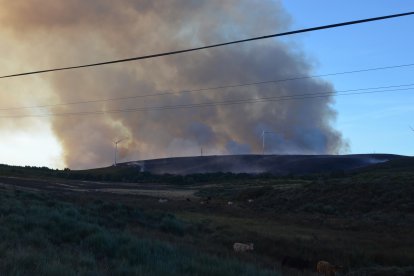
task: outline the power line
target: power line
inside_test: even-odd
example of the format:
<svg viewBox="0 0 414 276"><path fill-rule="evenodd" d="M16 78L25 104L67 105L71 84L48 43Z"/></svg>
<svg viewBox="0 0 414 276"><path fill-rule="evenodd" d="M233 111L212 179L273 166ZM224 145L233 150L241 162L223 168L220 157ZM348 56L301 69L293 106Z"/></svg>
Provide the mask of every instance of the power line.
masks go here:
<svg viewBox="0 0 414 276"><path fill-rule="evenodd" d="M283 82L301 80L307 79L341 75L374 71L414 66L414 63L409 64L404 64L388 66L370 68L348 71L339 72L308 76L302 76L282 79L238 84L211 87L195 89L178 91L139 95L120 97L102 99L79 101L52 104L31 106L14 107L6 108L0 108L0 111L2 111L42 108L62 106L82 104L126 100L139 98L174 95L189 93L206 91L241 87L258 85L271 84L275 84ZM389 87L379 87L382 88L390 88L396 86L391 86ZM411 84L399 85L402 86L412 85Z"/></svg>
<svg viewBox="0 0 414 276"><path fill-rule="evenodd" d="M21 73L0 76L0 79L5 78L9 78L50 72L68 70L99 66L117 63L127 62L155 58L165 56L173 55L212 48L241 43L271 38L284 36L327 29L340 27L382 20L405 16L414 15L414 12L409 12L405 13L395 14L384 16L358 20L345 22L309 28L262 36L239 40L221 43L186 49L167 52L122 59L101 62L81 65L64 67L49 69L33 71Z"/></svg>
<svg viewBox="0 0 414 276"><path fill-rule="evenodd" d="M163 106L143 107L123 109L101 110L77 112L52 113L33 115L10 115L0 116L0 118L25 118L44 117L61 116L100 115L116 113L124 113L148 111L159 111L181 109L196 108L220 106L233 105L252 103L273 102L289 100L296 100L328 97L335 96L343 96L367 94L414 90L414 87L410 88L388 89L371 91L353 92L356 91L367 90L371 88L366 88L338 91L331 91L316 93L309 93L284 96L252 98L248 99L222 101L191 104L184 104L168 106Z"/></svg>

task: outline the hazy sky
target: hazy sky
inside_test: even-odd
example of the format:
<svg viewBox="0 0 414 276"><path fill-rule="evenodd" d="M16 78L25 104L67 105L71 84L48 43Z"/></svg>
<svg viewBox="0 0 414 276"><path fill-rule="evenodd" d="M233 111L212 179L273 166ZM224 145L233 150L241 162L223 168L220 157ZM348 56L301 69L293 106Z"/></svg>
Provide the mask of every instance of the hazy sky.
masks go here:
<svg viewBox="0 0 414 276"><path fill-rule="evenodd" d="M153 112L112 116L103 120L99 115L90 117L5 119L0 117L0 163L57 167L68 166L78 168L108 165L112 162L111 140L128 135L130 140L120 147L121 160L197 154L200 142L210 154L253 153L260 151L260 134L262 129L278 132L274 138L269 138L269 150L278 153L361 153L379 152L414 155L414 132L410 132L408 125L414 125L413 110L414 90L404 91L340 97L325 100L295 103L256 104L237 109L221 107L208 111L204 109L163 114ZM35 6L26 5L27 1L0 1L0 34L3 38L1 46L0 75L50 67L97 61L178 49L187 46L241 38L414 10L413 1L321 1L210 1L208 5L198 2L178 1L181 7L157 5L150 1L122 1L124 10L112 11L114 5L109 1L73 1L70 5L63 1L50 2L45 6L46 1L36 0ZM233 49L188 56L184 61L177 59L109 66L99 70L93 69L83 70L78 73L64 73L0 80L1 108L28 106L130 95L134 92L141 94L215 86L299 75L313 75L395 65L414 63L412 28L414 24L414 16L293 36L280 40L271 40L251 46L245 45ZM340 90L407 84L413 83L414 66L404 68L338 76L280 87L276 92L287 95L299 90L313 91ZM250 88L252 89L200 97L179 97L162 101L161 105L183 104L234 99L234 92L258 97L272 95L274 88ZM28 114L43 114L45 109L4 111L1 115ZM156 106L161 104L154 99L149 99L138 106ZM118 108L122 105L100 105L92 107L100 110ZM136 102L123 103L122 108L132 108L137 106ZM71 111L67 109L48 108L49 112ZM130 25L132 19L136 27L128 29L123 28ZM259 55L253 47L264 47ZM76 111L86 110L81 105ZM167 123L168 117L176 122ZM225 65L216 65L225 60Z"/></svg>

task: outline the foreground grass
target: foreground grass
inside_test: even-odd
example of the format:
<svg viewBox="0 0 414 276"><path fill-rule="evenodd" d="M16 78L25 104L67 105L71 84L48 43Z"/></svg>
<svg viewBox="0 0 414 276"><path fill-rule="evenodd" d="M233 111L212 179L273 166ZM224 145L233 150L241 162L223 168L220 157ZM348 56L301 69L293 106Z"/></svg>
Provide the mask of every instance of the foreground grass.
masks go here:
<svg viewBox="0 0 414 276"><path fill-rule="evenodd" d="M101 193L91 194L75 192L70 196L68 190L50 189L50 193L64 197L64 202L45 195L0 190L0 275L236 275L267 275L273 272L261 270L258 265L283 271L284 275L314 275L316 261L323 259L342 265L346 268L341 275L414 275L414 241L412 233L414 224L414 160L407 159L389 164L380 164L369 169L343 174L280 177L221 174L186 176L162 176L140 175L136 177L154 177L154 183L161 183L159 189L175 189L190 188L185 184L197 183L190 189L196 189L201 202L208 200L209 204L202 204L195 199L172 199L163 204L158 203L158 199ZM61 176L50 175L54 170L28 168L27 173L34 179L3 179L9 187L30 187L34 180ZM309 261L310 265L303 271L290 267L279 267L280 262L285 256ZM255 252L235 256L231 244L238 242L255 242ZM26 168L0 167L0 176L3 170L10 170L11 175L18 173L26 177ZM39 190L53 185L53 181L40 181L36 186ZM127 175L128 171L114 171L118 178ZM70 178L78 176L72 172L60 171ZM106 174L96 174L96 179L107 179ZM121 181L132 181L132 177ZM108 202L122 202L126 205Z"/></svg>
<svg viewBox="0 0 414 276"><path fill-rule="evenodd" d="M57 201L46 196L24 192L0 190L0 234L2 238L0 242L0 275L7 275L275 275L273 272L262 270L252 265L242 263L230 256L220 258L187 248L183 248L164 242L138 237L127 230L126 225L133 219L140 223L158 230L179 235L189 226L184 224L170 216L164 217L157 217L146 215L140 211L122 206L111 206L99 201L82 208L70 203Z"/></svg>
<svg viewBox="0 0 414 276"><path fill-rule="evenodd" d="M412 265L414 260L413 241L411 233L401 233L397 235L365 231L357 231L333 229L327 228L320 225L302 225L261 218L245 218L185 212L178 213L178 217L190 221L196 222L207 221L212 228L217 230L212 234L216 243L229 244L236 238L240 240L255 240L255 253L265 258L269 258L275 262L280 261L286 256L298 258L309 261L312 265L308 270L314 270L319 260L327 260L345 267L349 270L356 270L369 267L407 267Z"/></svg>

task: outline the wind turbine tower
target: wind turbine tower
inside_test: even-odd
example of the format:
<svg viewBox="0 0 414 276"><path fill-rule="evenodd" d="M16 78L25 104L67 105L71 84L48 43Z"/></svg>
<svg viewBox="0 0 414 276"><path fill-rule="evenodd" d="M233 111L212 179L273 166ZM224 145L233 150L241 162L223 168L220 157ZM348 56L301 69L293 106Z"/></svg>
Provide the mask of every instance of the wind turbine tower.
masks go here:
<svg viewBox="0 0 414 276"><path fill-rule="evenodd" d="M115 146L114 149L114 166L117 166L117 147L119 143L129 138L123 138L115 141L113 141L113 142Z"/></svg>
<svg viewBox="0 0 414 276"><path fill-rule="evenodd" d="M275 132L269 131L264 131L263 129L262 134L262 153L264 156L265 152L265 138L266 134L276 134Z"/></svg>

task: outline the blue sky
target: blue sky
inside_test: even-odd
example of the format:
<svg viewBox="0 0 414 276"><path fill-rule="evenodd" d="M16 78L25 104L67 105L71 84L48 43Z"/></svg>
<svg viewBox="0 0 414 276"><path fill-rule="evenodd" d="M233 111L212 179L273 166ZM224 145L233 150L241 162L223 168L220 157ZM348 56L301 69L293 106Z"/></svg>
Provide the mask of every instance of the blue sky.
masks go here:
<svg viewBox="0 0 414 276"><path fill-rule="evenodd" d="M312 61L315 66L314 74L321 74L414 63L414 16L405 17L303 34L290 37L290 41L300 43L306 54ZM414 90L405 91L337 97L334 107L338 112L338 117L334 127L341 131L350 144L352 153L382 152L409 155L414 155L414 132L410 132L409 127L410 123L414 128ZM291 15L292 23L291 29L297 29L405 12L414 11L414 1L392 0L394 1L372 0L358 1L354 0L342 1L323 0L303 1L290 1L283 1L285 9ZM414 83L414 66L402 68L330 77L325 78L333 83L336 90L341 90L407 84Z"/></svg>

